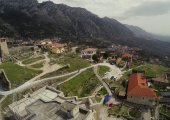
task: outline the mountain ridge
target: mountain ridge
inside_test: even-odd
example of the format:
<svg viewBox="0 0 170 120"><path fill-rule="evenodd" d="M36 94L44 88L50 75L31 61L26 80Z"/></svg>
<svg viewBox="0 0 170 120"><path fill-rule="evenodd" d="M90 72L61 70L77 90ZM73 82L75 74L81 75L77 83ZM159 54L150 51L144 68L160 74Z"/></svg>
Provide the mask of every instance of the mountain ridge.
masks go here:
<svg viewBox="0 0 170 120"><path fill-rule="evenodd" d="M131 30L134 34L136 37L143 38L149 40L153 40L154 39L163 41L170 42L170 36L157 35L157 34L150 33L141 28L137 26L129 25L125 24L125 26Z"/></svg>
<svg viewBox="0 0 170 120"><path fill-rule="evenodd" d="M143 38L136 37L134 33L127 27L116 20L108 17L101 18L94 14L83 8L77 7L72 7L62 4L56 4L50 1L39 3L35 0L29 0L31 1L25 0L0 0L0 37L13 37L17 39L38 39L59 37L68 40L76 42L85 42L83 43L91 42L90 45L103 45L107 42L106 46L113 43L131 46L132 47L138 47L142 49L161 56L166 56L166 55L170 56L170 43L158 41L160 40L153 40L155 39L149 41Z"/></svg>

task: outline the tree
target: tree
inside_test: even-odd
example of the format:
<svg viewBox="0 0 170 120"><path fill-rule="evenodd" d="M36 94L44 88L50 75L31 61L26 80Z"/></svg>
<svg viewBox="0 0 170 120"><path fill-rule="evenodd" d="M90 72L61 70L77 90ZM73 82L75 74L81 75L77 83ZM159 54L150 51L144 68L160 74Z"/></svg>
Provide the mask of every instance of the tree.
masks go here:
<svg viewBox="0 0 170 120"><path fill-rule="evenodd" d="M99 56L96 54L95 53L92 57L92 58L95 62L99 62Z"/></svg>
<svg viewBox="0 0 170 120"><path fill-rule="evenodd" d="M103 55L103 58L106 59L109 57L109 53L107 52L106 51Z"/></svg>

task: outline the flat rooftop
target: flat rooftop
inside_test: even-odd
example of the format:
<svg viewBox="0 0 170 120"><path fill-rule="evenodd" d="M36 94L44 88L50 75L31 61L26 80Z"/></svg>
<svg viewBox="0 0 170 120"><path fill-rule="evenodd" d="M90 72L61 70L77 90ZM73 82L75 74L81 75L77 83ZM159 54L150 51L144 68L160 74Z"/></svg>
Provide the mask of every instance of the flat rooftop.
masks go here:
<svg viewBox="0 0 170 120"><path fill-rule="evenodd" d="M9 107L11 111L22 119L29 120L64 120L68 119L67 112L73 110L77 105L79 109L79 111L74 120L84 120L88 115L90 111L83 108L80 108L75 102L75 101L70 102L66 101L67 100L60 96L61 93L58 91L53 90L46 87L36 91L32 94L28 94L27 97L24 98L9 105Z"/></svg>
<svg viewBox="0 0 170 120"><path fill-rule="evenodd" d="M50 101L55 100L53 99L57 98L58 94L48 89L43 89L45 90L40 90L36 92L31 95L30 94L28 98L24 98L19 101L13 103L8 107L12 108L12 111L14 111L19 114L19 115L23 117L27 115L27 111L25 110L26 106L30 105L31 104L40 99L47 102Z"/></svg>
<svg viewBox="0 0 170 120"><path fill-rule="evenodd" d="M53 101L54 102L49 102L47 103L41 100L37 100L37 101L26 108L30 113L30 115L28 117L29 120L66 120L70 118L67 115L67 109L64 109L64 111L62 105L66 105L71 104L68 106L72 105L71 106L73 105L74 107L74 104L68 102L68 103L66 102L65 104L65 102L61 104L57 102ZM88 113L88 111L86 110L84 110L80 108L79 111L78 115L73 119L76 120L83 120L87 117Z"/></svg>

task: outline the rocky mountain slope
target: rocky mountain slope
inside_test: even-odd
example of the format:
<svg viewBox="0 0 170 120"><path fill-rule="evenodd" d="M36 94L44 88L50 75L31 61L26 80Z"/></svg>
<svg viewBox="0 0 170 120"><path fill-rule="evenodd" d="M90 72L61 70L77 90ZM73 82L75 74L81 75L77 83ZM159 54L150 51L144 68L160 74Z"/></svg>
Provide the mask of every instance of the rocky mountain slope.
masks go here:
<svg viewBox="0 0 170 120"><path fill-rule="evenodd" d="M107 18L100 18L97 16L82 8L74 8L61 4L55 4L51 2L38 3L36 0L1 0L0 7L0 18L4 21L5 21L3 25L6 26L6 29L15 32L11 29L13 29L16 31L15 35L16 35L29 38L52 37L57 36L73 36L88 37L92 36L97 37L107 38L132 36L132 32L121 24L115 20L114 20ZM10 28L7 27L10 26Z"/></svg>
<svg viewBox="0 0 170 120"><path fill-rule="evenodd" d="M149 40L157 39L158 40L170 42L170 36L163 36L154 34L147 32L141 28L136 26L128 25L124 25L133 32L136 37L143 38Z"/></svg>
<svg viewBox="0 0 170 120"><path fill-rule="evenodd" d="M105 17L106 18L101 18L85 9L81 8L70 7L66 5L62 4L55 4L49 1L48 2L38 3L37 0L0 0L0 37L12 37L22 39L36 39L49 38L58 37L63 38L66 40L70 40L78 42L82 42L87 43L87 41L93 43L92 45L100 45L98 44L104 45L104 43L114 43L126 45L134 47L138 47L151 53L162 56L165 55L170 55L170 43L168 43L156 40L151 40L149 41L142 37L140 38L135 36L135 34L129 28L117 21L113 19Z"/></svg>

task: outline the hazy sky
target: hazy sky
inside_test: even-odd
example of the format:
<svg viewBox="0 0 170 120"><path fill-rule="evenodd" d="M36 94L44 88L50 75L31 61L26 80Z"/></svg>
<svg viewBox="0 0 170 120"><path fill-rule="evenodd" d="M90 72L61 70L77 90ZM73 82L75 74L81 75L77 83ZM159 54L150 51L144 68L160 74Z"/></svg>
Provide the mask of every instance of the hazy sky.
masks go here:
<svg viewBox="0 0 170 120"><path fill-rule="evenodd" d="M56 3L61 3L66 4L73 7L82 7L96 14L101 17L107 16L108 17L114 18L118 20L123 23L139 26L149 32L156 33L156 34L169 35L170 37L170 0L50 0ZM46 0L39 0L40 2L44 1L48 1Z"/></svg>

